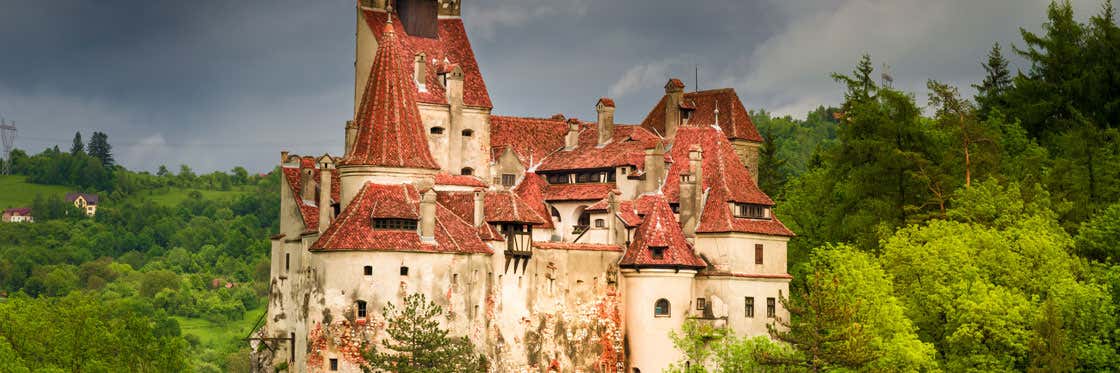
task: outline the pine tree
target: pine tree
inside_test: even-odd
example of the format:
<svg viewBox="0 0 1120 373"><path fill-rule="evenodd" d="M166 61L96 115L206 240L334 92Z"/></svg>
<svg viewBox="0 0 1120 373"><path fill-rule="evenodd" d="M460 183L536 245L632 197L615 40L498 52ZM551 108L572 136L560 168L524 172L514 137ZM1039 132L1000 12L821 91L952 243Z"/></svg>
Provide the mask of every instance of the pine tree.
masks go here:
<svg viewBox="0 0 1120 373"><path fill-rule="evenodd" d="M764 141L759 152L758 185L763 191L772 196L778 196L783 189L786 182L787 178L782 169L787 161L777 155L778 145L775 138L768 127L763 133Z"/></svg>
<svg viewBox="0 0 1120 373"><path fill-rule="evenodd" d="M987 74L981 84L973 84L972 86L977 89L976 99L978 106L978 117L985 120L992 109L999 108L1004 108L1006 105L1005 95L1007 90L1011 88L1012 84L1012 77L1008 65L1008 61L1003 57L1000 45L995 43L989 53L987 62L983 63L982 65Z"/></svg>
<svg viewBox="0 0 1120 373"><path fill-rule="evenodd" d="M793 356L764 355L760 357L764 364L807 369L812 372L828 371L838 367L858 370L878 358L880 353L872 345L873 336L856 320L858 302L852 303L841 290L837 278L826 276L818 271L809 278L799 299L791 300L781 295L780 302L791 314L791 320L778 319L775 324L768 325L769 334L776 339L789 344L800 353Z"/></svg>
<svg viewBox="0 0 1120 373"><path fill-rule="evenodd" d="M476 372L485 371L485 358L474 351L473 344L465 337L454 338L448 335L448 331L440 326L439 319L443 312L442 308L418 292L405 297L403 307L399 308L390 303L385 308L384 312L387 322L385 331L389 337L382 341L382 346L389 351L379 352L374 349L367 349L364 356L370 365L362 367L365 372L384 371L401 373L424 372Z"/></svg>
<svg viewBox="0 0 1120 373"><path fill-rule="evenodd" d="M76 155L80 153L84 153L85 149L83 141L80 132L76 132L73 141L72 147L70 151L71 155Z"/></svg>
<svg viewBox="0 0 1120 373"><path fill-rule="evenodd" d="M1048 298L1042 305L1042 312L1034 326L1033 337L1029 342L1030 352L1030 366L1027 371L1032 373L1037 372L1071 372L1075 370L1076 360L1069 350L1069 337L1064 325L1061 313L1058 309L1053 298Z"/></svg>
<svg viewBox="0 0 1120 373"><path fill-rule="evenodd" d="M112 155L111 146L108 142L108 138L106 134L101 132L94 132L90 140L89 145L87 150L89 155L100 160L104 167L109 168L115 164L114 159Z"/></svg>

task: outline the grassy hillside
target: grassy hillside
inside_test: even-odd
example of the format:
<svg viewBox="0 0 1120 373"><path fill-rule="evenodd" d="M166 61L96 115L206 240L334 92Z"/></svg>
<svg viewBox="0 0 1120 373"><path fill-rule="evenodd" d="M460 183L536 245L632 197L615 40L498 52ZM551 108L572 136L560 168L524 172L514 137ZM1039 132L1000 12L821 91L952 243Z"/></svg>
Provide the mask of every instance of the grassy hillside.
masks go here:
<svg viewBox="0 0 1120 373"><path fill-rule="evenodd" d="M37 194L61 196L74 189L63 186L34 184L26 182L26 176L18 175L2 175L0 178L0 209L16 207L29 207Z"/></svg>
<svg viewBox="0 0 1120 373"><path fill-rule="evenodd" d="M255 309L246 311L242 319L227 323L216 323L200 318L189 318L177 316L172 317L178 321L183 335L195 335L203 346L218 347L246 343L241 340L248 335L249 330L265 311L265 306Z"/></svg>
<svg viewBox="0 0 1120 373"><path fill-rule="evenodd" d="M156 204L169 207L178 205L181 202L189 198L190 193L196 191L200 193L204 199L214 200L230 199L249 192L245 189L237 188L227 191L221 191L197 189L172 187L174 188L163 188L141 192L141 196L136 196L133 198L142 198Z"/></svg>

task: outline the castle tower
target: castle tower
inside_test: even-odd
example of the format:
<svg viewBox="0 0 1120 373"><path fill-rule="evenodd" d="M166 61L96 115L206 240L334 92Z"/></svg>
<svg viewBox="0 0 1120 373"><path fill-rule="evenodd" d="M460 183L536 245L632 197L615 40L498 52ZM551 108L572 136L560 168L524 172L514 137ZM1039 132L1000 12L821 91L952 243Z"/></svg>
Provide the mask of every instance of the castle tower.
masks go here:
<svg viewBox="0 0 1120 373"><path fill-rule="evenodd" d="M668 203L662 195L645 195L640 198L650 199L650 210L635 233L633 241L620 262L621 273L625 279L624 293L626 334L629 345L629 362L634 371L660 372L682 358L670 339L665 337L672 331L678 330L687 318L691 305L693 279L699 270L706 266L705 262L696 255L686 239Z"/></svg>
<svg viewBox="0 0 1120 373"><path fill-rule="evenodd" d="M416 103L416 86L407 70L403 67L404 59L390 18L384 25L381 48L377 50L355 120L357 127L353 148L340 163L341 183L341 204L344 209L367 181L385 184L422 183L431 184L439 167L427 147L421 116Z"/></svg>
<svg viewBox="0 0 1120 373"><path fill-rule="evenodd" d="M412 78L424 131L431 154L442 172L453 175L472 175L490 183L490 113L492 105L460 15L461 0L364 0L359 2L357 12L354 103L356 117L359 113L365 87L370 79L369 73L376 52L385 41L382 24L391 17L394 21L394 26L408 74ZM392 5L391 11L387 11L387 5Z"/></svg>

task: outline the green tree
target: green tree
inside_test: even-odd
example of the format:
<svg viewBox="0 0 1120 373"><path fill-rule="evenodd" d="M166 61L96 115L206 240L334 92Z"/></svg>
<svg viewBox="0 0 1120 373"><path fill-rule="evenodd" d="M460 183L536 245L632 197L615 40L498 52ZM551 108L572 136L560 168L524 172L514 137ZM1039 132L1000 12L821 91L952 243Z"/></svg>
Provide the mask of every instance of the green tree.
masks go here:
<svg viewBox="0 0 1120 373"><path fill-rule="evenodd" d="M879 358L880 354L873 346L873 336L856 319L862 302L852 302L841 293L838 279L818 271L810 276L798 296L792 300L780 295L780 303L792 314L789 320L779 319L773 324L768 325L770 335L775 339L787 343L799 353L781 356L763 355L761 360L765 364L787 367L804 368L814 373L839 368L860 369Z"/></svg>
<svg viewBox="0 0 1120 373"><path fill-rule="evenodd" d="M1114 204L1101 212L1090 220L1082 224L1076 237L1076 248L1078 253L1087 258L1113 264L1120 262L1120 204Z"/></svg>
<svg viewBox="0 0 1120 373"><path fill-rule="evenodd" d="M972 85L977 91L976 99L978 106L977 114L979 118L986 119L993 109L1006 108L1006 93L1012 86L1013 78L1008 66L1008 62L1002 53L999 43L995 43L989 52L987 61L982 64L986 74L981 83Z"/></svg>
<svg viewBox="0 0 1120 373"><path fill-rule="evenodd" d="M370 365L362 367L364 371L369 372L378 370L402 373L417 372L477 372L485 370L485 358L474 351L473 344L465 337L450 337L447 330L441 327L439 319L443 311L441 307L430 301L422 293L415 293L405 297L403 305L399 308L391 303L387 304L384 311L387 322L385 332L389 337L380 342L385 351L380 352L373 348L367 349L364 355Z"/></svg>
<svg viewBox="0 0 1120 373"><path fill-rule="evenodd" d="M77 155L85 152L84 144L80 132L76 132L73 141L72 147L70 151L70 155Z"/></svg>
<svg viewBox="0 0 1120 373"><path fill-rule="evenodd" d="M99 160L104 167L112 167L115 163L112 153L112 148L108 141L108 138L106 134L102 132L94 132L90 140L87 150L89 155Z"/></svg>

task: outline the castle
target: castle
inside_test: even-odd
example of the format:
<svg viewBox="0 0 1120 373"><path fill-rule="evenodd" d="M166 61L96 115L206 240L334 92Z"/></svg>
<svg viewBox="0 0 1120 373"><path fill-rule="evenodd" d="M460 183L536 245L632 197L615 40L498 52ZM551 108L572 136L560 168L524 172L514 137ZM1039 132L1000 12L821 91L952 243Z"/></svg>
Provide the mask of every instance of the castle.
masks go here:
<svg viewBox="0 0 1120 373"><path fill-rule="evenodd" d="M786 243L793 234L772 213L773 201L757 187L757 156L762 140L735 91L728 89L689 92L679 79L668 79L664 95L639 125L615 124L613 99L598 98L594 122L563 117L533 118L492 115L493 106L465 31L458 0L361 0L357 6L354 117L345 125L345 151L342 155L300 156L281 151L281 231L271 238L271 282L266 323L258 335L274 342L254 354L262 366L287 366L289 371L360 371L362 343L384 339L382 307L419 291L446 310L441 322L455 335L467 336L488 359L493 372L658 372L683 358L668 336L688 319L731 328L737 335L765 335L776 317L789 317L777 299L788 290Z"/></svg>

